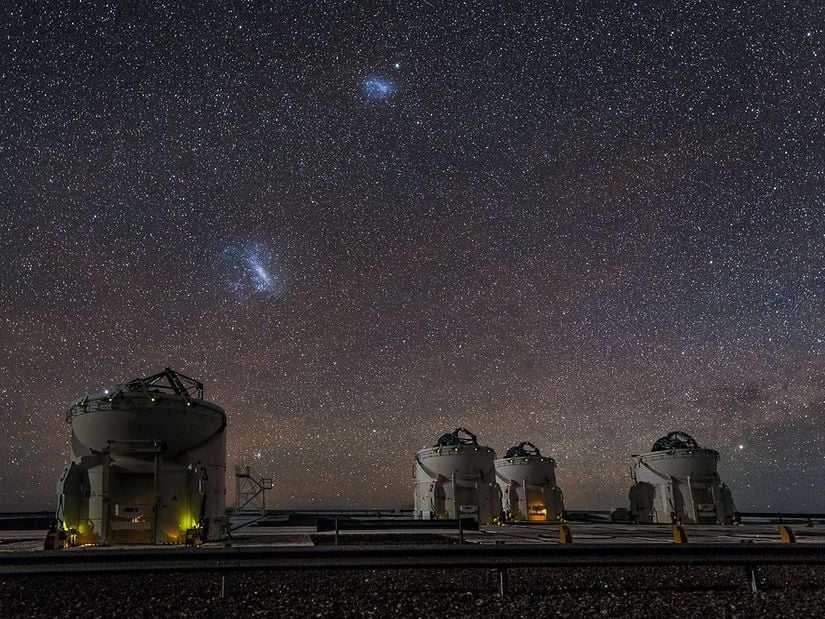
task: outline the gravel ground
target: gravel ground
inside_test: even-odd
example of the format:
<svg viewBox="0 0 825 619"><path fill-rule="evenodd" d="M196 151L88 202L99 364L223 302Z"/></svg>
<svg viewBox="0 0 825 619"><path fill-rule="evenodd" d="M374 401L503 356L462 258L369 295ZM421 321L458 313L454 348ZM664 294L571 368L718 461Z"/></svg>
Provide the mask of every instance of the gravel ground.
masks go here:
<svg viewBox="0 0 825 619"><path fill-rule="evenodd" d="M497 596L497 574L489 570L440 570L261 572L227 574L225 598L221 598L221 575L193 574L118 576L0 577L0 614L5 617L337 617L375 616L408 617L458 616L463 617L645 617L660 616L703 617L825 617L825 568L762 567L759 573L763 590L754 595L748 590L742 569L689 567L653 569L583 568L520 569L510 571L510 594L505 599Z"/></svg>

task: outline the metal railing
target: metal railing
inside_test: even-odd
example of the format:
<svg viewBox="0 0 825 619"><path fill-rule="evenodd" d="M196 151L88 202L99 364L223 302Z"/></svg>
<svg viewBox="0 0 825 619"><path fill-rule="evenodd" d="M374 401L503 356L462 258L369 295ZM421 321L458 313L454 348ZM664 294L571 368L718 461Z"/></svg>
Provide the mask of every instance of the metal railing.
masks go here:
<svg viewBox="0 0 825 619"><path fill-rule="evenodd" d="M725 566L743 567L752 592L758 588L756 567L770 565L825 565L825 544L739 544L672 545L668 544L589 544L551 546L531 544L500 545L311 547L298 547L119 549L76 549L48 552L0 552L0 575L114 574L121 573L215 572L220 573L257 570L401 569L495 569L499 573L499 594L507 595L507 570L517 568L584 567Z"/></svg>

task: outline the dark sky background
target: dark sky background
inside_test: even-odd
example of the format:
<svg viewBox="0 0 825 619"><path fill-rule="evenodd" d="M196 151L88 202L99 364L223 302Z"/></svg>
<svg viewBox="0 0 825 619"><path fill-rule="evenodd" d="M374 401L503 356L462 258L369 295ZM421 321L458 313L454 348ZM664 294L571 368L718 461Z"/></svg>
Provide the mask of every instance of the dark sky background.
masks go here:
<svg viewBox="0 0 825 619"><path fill-rule="evenodd" d="M240 2L18 2L0 8L0 510L53 508L55 483L69 452L65 411L75 398L169 366L206 382L206 396L228 411L229 466L247 462L276 478L271 504L290 506L393 506L412 502L413 452L460 425L500 452L527 439L558 460L558 478L570 509L627 505L629 457L671 430L682 429L721 453L720 471L740 510L825 509L825 10L821 2L600 2L598 9L579 2Z"/></svg>

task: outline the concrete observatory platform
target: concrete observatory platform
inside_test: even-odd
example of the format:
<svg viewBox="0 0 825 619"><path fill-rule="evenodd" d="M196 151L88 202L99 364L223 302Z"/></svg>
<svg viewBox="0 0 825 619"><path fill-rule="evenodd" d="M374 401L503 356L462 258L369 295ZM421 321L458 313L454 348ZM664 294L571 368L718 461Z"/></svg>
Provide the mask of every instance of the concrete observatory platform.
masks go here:
<svg viewBox="0 0 825 619"><path fill-rule="evenodd" d="M166 367L163 372L118 386L111 392L86 396L72 404L67 414L67 422L71 424L71 463L65 467L57 485L58 505L56 516L59 528L66 532L71 544L183 543L188 535L197 534L203 540L221 538L225 523L226 416L222 408L203 399L203 384Z"/></svg>
<svg viewBox="0 0 825 619"><path fill-rule="evenodd" d="M502 507L512 521L554 521L560 518L564 510L562 490L556 485L555 469L557 465L553 458L542 455L537 447L529 442L523 442L508 449L504 457L495 461L495 471L502 498Z"/></svg>
<svg viewBox="0 0 825 619"><path fill-rule="evenodd" d="M719 454L716 450L700 447L694 438L684 432L672 432L654 442L650 452L632 456L632 476L634 483L630 491L631 512L636 521L646 523L670 523L676 521L695 524L722 524L733 521L735 510L730 491L721 481L717 469Z"/></svg>
<svg viewBox="0 0 825 619"><path fill-rule="evenodd" d="M427 520L434 519L456 519L462 517L474 517L482 524L489 524L499 515L501 506L499 490L495 480L494 451L490 447L479 445L476 435L463 428L459 428L440 437L435 447L419 450L415 457L415 477L414 518Z"/></svg>

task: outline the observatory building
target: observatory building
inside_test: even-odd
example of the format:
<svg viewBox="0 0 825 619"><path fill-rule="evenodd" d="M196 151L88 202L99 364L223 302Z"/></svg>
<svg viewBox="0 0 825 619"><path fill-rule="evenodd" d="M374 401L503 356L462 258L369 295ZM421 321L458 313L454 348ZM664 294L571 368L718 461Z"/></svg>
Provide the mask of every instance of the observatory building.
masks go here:
<svg viewBox="0 0 825 619"><path fill-rule="evenodd" d="M71 426L71 462L64 469L57 484L58 504L56 516L59 528L66 533L70 542L80 544L181 543L197 534L202 540L221 538L225 522L226 416L222 408L203 399L203 384L167 368L159 374L134 380L102 394L88 395L72 404L67 414L67 421Z"/></svg>
<svg viewBox="0 0 825 619"><path fill-rule="evenodd" d="M476 436L464 428L458 428L454 432L443 435L434 447L417 451L415 458L415 477L414 518L419 519L456 519L464 516L476 518L481 525L491 523L500 514L501 504L498 486L495 481L494 452L491 448L479 445Z"/></svg>
<svg viewBox="0 0 825 619"><path fill-rule="evenodd" d="M646 523L667 523L678 522L698 524L723 524L733 519L735 510L730 492L727 486L721 483L717 470L718 451L700 447L694 438L684 432L672 432L655 442L650 452L632 456L632 476L634 483L630 491L631 512L636 521Z"/></svg>
<svg viewBox="0 0 825 619"><path fill-rule="evenodd" d="M542 455L537 447L529 442L523 442L508 449L504 457L495 461L495 471L498 484L501 492L503 509L512 521L551 521L559 519L564 509L562 490L556 485L555 470L556 464L553 458Z"/></svg>

